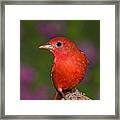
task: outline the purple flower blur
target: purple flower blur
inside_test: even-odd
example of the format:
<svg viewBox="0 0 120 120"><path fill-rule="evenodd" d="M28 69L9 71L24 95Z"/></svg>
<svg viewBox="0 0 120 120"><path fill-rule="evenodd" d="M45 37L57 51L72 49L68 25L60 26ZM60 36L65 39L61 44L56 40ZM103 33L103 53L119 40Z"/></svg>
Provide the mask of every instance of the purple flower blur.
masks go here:
<svg viewBox="0 0 120 120"><path fill-rule="evenodd" d="M32 99L37 99L40 100L38 99L42 100L49 99L50 92L50 88L46 86L41 86L40 88L35 91L33 96Z"/></svg>
<svg viewBox="0 0 120 120"><path fill-rule="evenodd" d="M35 78L36 78L37 74L34 68L31 68L30 66L23 64L21 66L20 72L21 70L20 75L20 81L21 79L20 84L20 99L23 100L35 100L48 99L49 97L49 91L50 91L48 87L41 87L36 89L38 90L32 90L30 89L32 84L33 83Z"/></svg>
<svg viewBox="0 0 120 120"><path fill-rule="evenodd" d="M90 62L91 63L95 64L93 63L95 63L98 56L96 56L100 54L98 53L97 52L97 48L94 46L95 45L88 41L84 42L79 44L78 42L78 48L79 46L80 50L84 51Z"/></svg>
<svg viewBox="0 0 120 120"><path fill-rule="evenodd" d="M89 60L89 65L87 70L86 73L84 80L83 79L82 83L86 83L90 80L91 80L89 77L90 71L91 73L91 68L92 68L94 64L95 66L98 57L99 55L99 53L97 53L97 49L94 44L88 41L85 41L77 44L80 50L83 50L81 51L85 52L85 54Z"/></svg>
<svg viewBox="0 0 120 120"><path fill-rule="evenodd" d="M27 86L22 87L21 92L21 97L20 95L22 101L23 100L42 100L49 99L49 97L50 91L49 93L50 89L47 87L41 87L38 89L34 91L32 91L28 88L30 87L26 85Z"/></svg>
<svg viewBox="0 0 120 120"><path fill-rule="evenodd" d="M48 38L51 38L59 36L64 36L65 34L65 28L66 26L64 21L51 21L47 22L40 22L38 25L38 29L39 33L43 35Z"/></svg>
<svg viewBox="0 0 120 120"><path fill-rule="evenodd" d="M26 65L22 64L20 70L20 77L21 81L25 82L26 83L31 83L34 78L35 78L36 74L35 70L32 68Z"/></svg>

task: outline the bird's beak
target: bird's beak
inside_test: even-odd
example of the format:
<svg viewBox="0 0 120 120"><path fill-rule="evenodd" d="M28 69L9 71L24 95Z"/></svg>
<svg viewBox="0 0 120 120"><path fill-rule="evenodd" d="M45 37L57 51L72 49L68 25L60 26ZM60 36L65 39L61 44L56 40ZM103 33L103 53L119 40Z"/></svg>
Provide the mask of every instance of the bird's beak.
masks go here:
<svg viewBox="0 0 120 120"><path fill-rule="evenodd" d="M50 44L46 44L46 45L39 46L39 48L41 48L51 50L55 47L54 46Z"/></svg>

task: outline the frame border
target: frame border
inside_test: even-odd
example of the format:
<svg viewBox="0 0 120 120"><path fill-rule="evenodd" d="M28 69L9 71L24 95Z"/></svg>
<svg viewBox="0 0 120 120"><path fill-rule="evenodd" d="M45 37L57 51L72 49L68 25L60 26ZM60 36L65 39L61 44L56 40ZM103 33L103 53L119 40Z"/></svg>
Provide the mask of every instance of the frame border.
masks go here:
<svg viewBox="0 0 120 120"><path fill-rule="evenodd" d="M0 119L119 119L120 115L119 107L119 76L119 55L119 41L120 35L119 37L120 30L119 32L120 23L119 25L120 13L120 1L118 0L114 0L104 1L106 0L96 1L91 0L89 1L85 0L71 1L60 1L54 0L50 1L46 0L48 1L2 1L1 4L1 41L1 61L0 68L1 72L0 75L1 79L0 84L1 87L0 92ZM115 115L5 115L5 5L115 5Z"/></svg>

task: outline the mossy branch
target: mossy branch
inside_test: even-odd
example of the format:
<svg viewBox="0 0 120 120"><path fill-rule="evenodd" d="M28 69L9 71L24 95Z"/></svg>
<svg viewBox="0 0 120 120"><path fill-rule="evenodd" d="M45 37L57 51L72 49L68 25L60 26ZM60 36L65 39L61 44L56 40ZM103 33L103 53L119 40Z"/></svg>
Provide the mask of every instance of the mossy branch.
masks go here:
<svg viewBox="0 0 120 120"><path fill-rule="evenodd" d="M87 96L86 95L85 93L81 92L77 89L76 89L69 91L65 92L65 96L66 100L92 100L92 99ZM54 96L54 100L65 100L62 96L61 98L61 96L57 91Z"/></svg>

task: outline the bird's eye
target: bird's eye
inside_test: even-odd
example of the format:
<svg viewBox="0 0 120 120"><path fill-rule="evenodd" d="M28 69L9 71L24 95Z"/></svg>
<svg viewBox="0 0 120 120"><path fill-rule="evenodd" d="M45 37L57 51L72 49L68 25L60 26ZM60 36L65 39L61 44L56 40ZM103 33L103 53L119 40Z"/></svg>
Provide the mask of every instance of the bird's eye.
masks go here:
<svg viewBox="0 0 120 120"><path fill-rule="evenodd" d="M56 45L58 47L59 47L63 44L61 42L57 42Z"/></svg>

